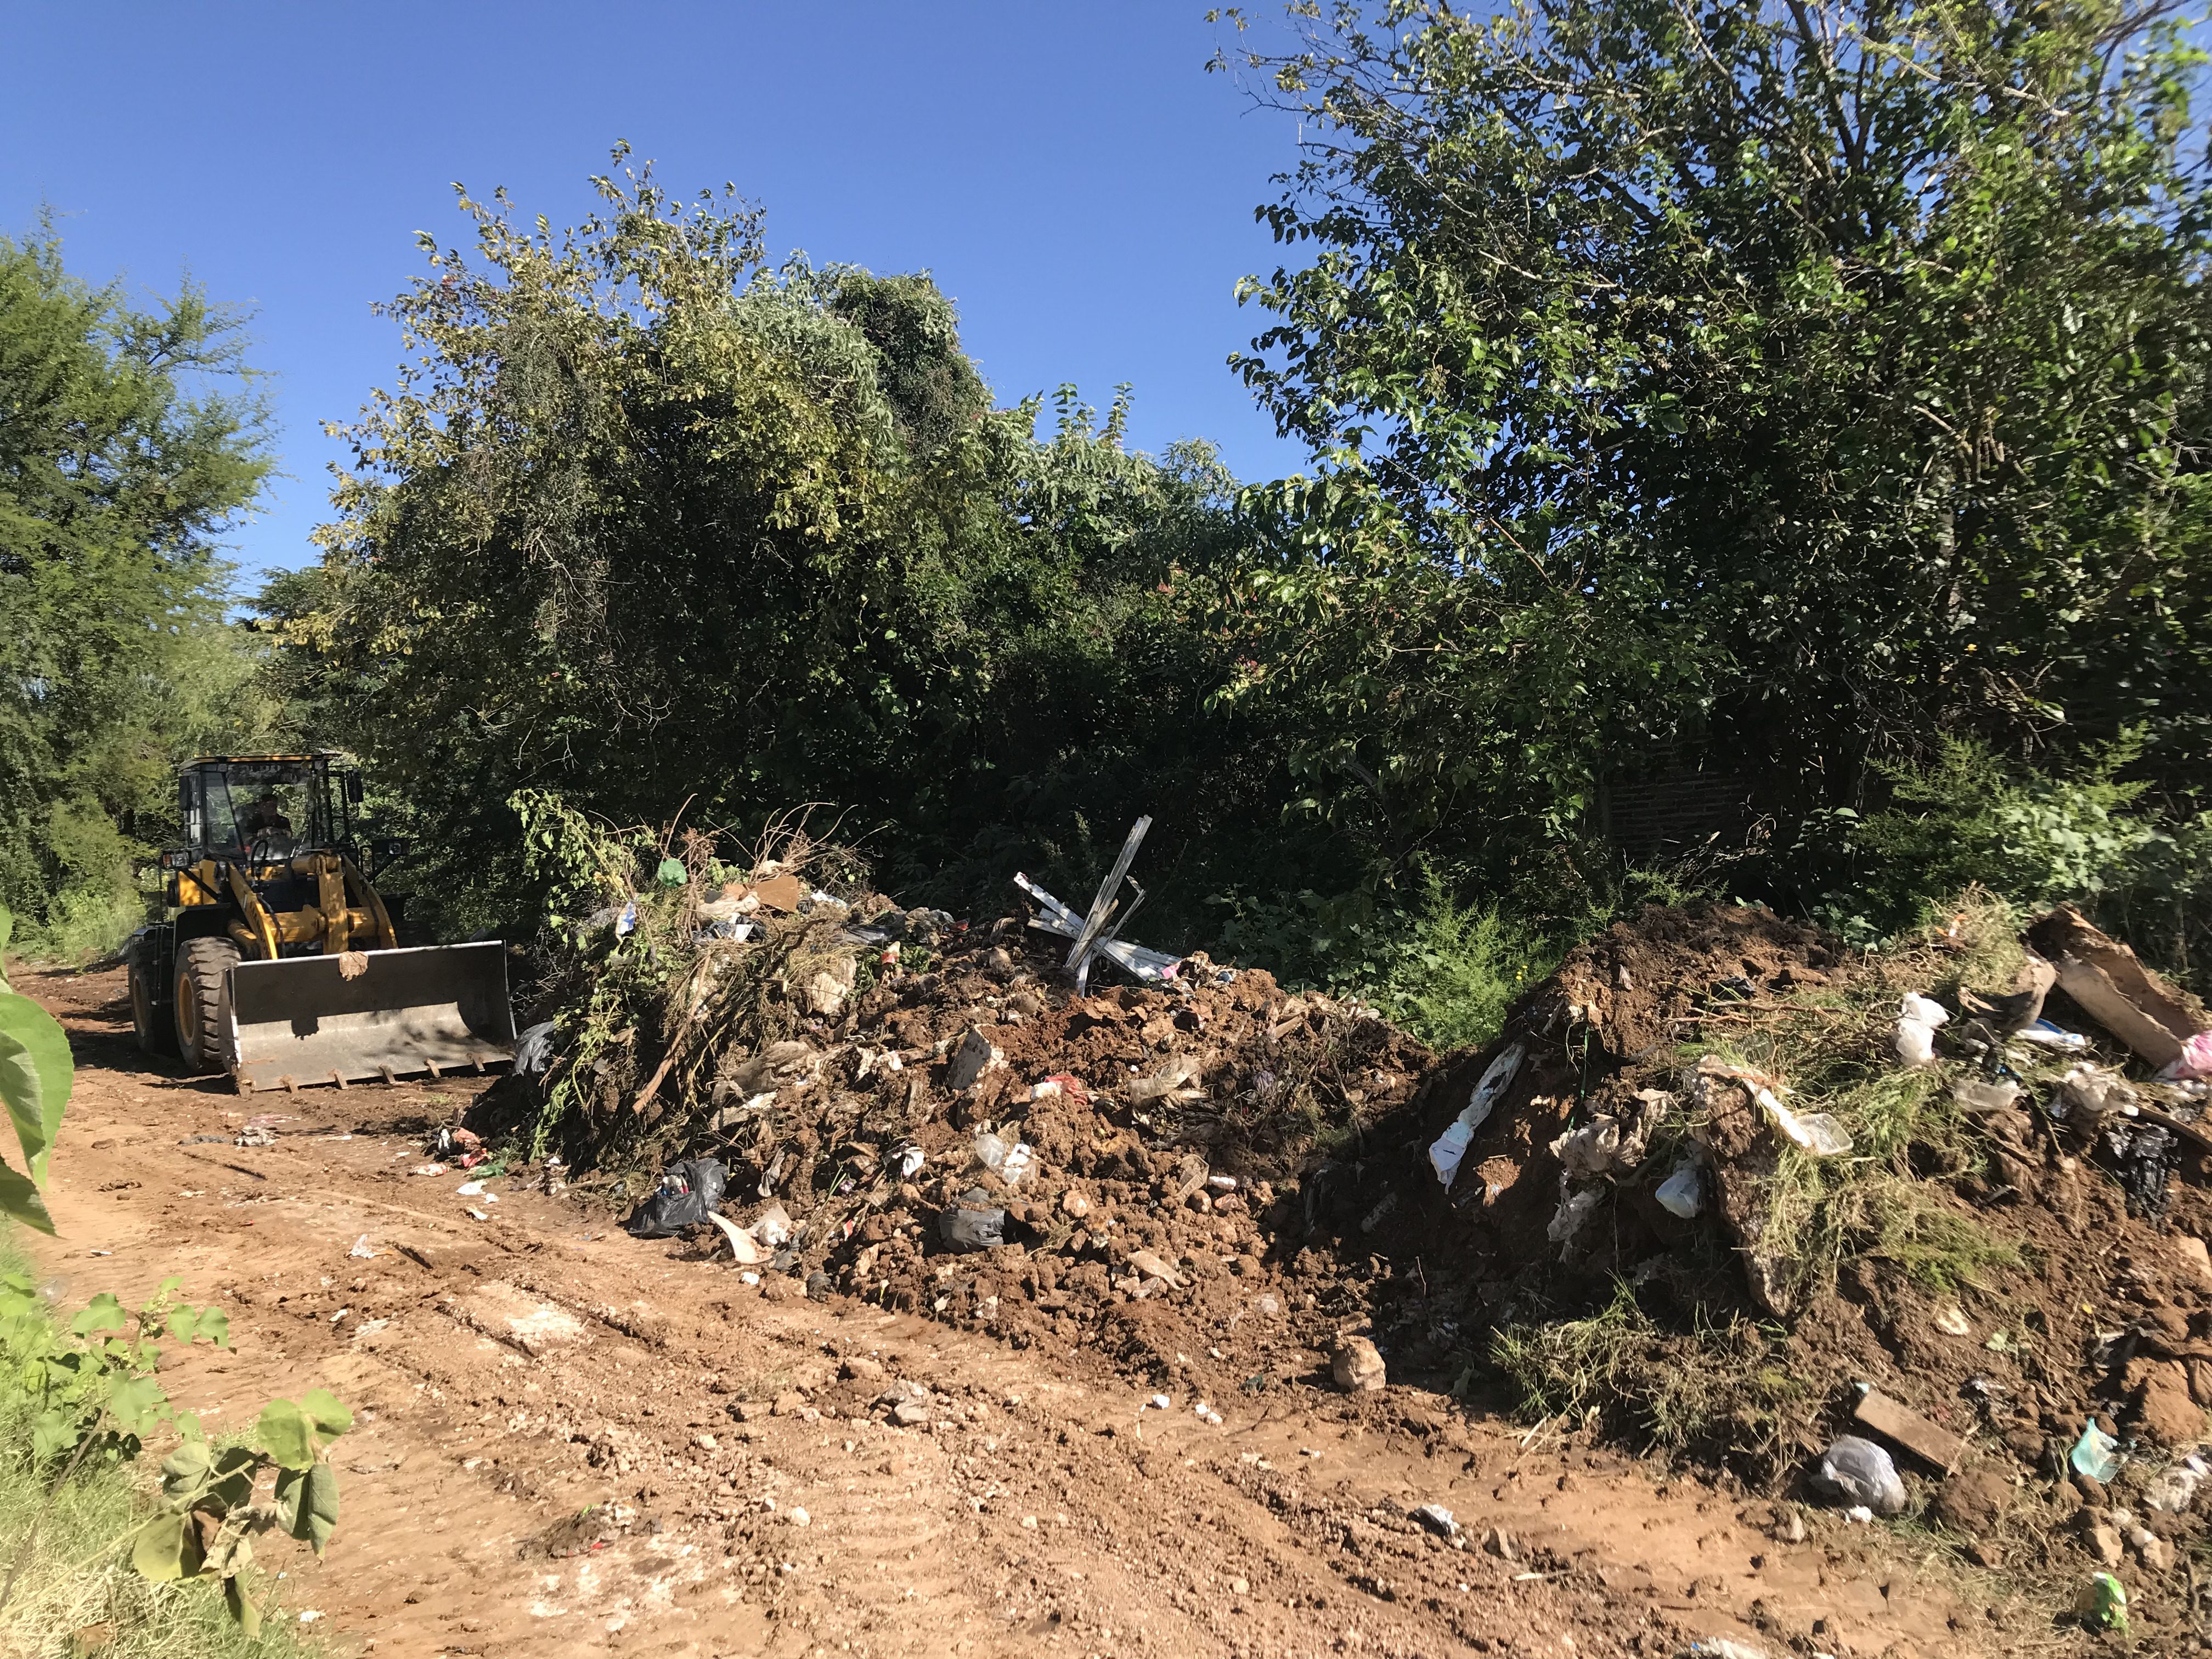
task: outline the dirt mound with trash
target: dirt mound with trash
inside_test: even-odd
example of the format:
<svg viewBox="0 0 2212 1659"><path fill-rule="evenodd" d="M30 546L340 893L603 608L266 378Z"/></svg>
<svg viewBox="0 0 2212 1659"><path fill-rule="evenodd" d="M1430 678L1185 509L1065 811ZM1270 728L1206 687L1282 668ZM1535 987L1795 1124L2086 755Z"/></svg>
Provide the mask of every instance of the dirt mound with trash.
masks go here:
<svg viewBox="0 0 2212 1659"><path fill-rule="evenodd" d="M1364 1155L1318 1164L1305 1183L1314 1246L1340 1263L1368 1253L1395 1267L1364 1299L1391 1374L1466 1393L1496 1385L1546 1418L1605 1422L1629 1440L1723 1463L1765 1488L1872 1516L1914 1510L1973 1561L2081 1574L2091 1620L2118 1591L2095 1571L2169 1580L2203 1525L2194 1511L2212 1389L2212 1289L2203 1099L2212 1054L2201 1006L2068 910L2016 934L2002 907L1972 895L1948 926L1872 953L1756 909L1651 910L1592 939L1516 1007L1489 1050L1450 1060L1412 1105L1368 1135Z"/></svg>
<svg viewBox="0 0 2212 1659"><path fill-rule="evenodd" d="M1128 984L1077 995L1065 981L1063 955L1012 916L944 939L928 972L884 974L836 1018L817 1013L757 1052L723 1056L685 1151L717 1165L719 1206L658 1192L644 1205L645 1224L708 1222L695 1237L772 1294L849 1295L998 1334L1018 1346L1048 1341L1105 1352L1137 1375L1243 1386L1253 1374L1223 1367L1223 1337L1245 1325L1243 1354L1270 1358L1276 1346L1300 1376L1326 1356L1286 1357L1297 1349L1287 1313L1306 1297L1278 1242L1303 1227L1298 1192L1316 1145L1356 1144L1364 1127L1403 1109L1433 1072L1434 1054L1365 1009L1316 994L1287 995L1264 970L1226 969L1194 958L1163 988ZM850 927L883 933L881 915Z"/></svg>
<svg viewBox="0 0 2212 1659"><path fill-rule="evenodd" d="M1087 918L1025 883L1025 912L971 927L855 889L777 892L740 935L696 904L658 944L657 1018L600 1019L597 1046L569 1042L540 1078L501 1092L562 1144L642 1236L678 1236L770 1297L857 1297L1030 1345L1086 1347L1199 1401L1329 1386L1362 1410L1440 1431L1455 1399L1498 1402L1731 1470L1770 1495L1875 1516L1913 1511L1977 1563L2166 1580L2191 1540L2212 1369L2212 1210L2206 1206L2203 1010L2069 912L2020 935L2002 904L1970 894L1948 925L1872 953L1758 908L1653 908L1590 939L1518 1003L1489 1048L1438 1057L1357 1003L1286 992L1267 973L1125 947L1101 957L1105 890ZM1125 982L1092 989L1070 961L1114 962ZM561 1115L545 1105L582 1072L594 1080Z"/></svg>

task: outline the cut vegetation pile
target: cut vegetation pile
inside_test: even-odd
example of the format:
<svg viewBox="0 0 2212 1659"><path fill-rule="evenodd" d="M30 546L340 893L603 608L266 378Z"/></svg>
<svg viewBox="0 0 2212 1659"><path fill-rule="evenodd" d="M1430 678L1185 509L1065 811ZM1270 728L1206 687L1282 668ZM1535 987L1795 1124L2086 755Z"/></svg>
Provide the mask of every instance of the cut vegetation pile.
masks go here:
<svg viewBox="0 0 2212 1659"><path fill-rule="evenodd" d="M1057 944L1014 915L969 927L847 886L769 893L770 876L714 888L697 872L640 904L636 931L591 945L549 988L566 997L550 1073L490 1097L614 1203L634 1206L675 1158L713 1158L727 1171L722 1227L685 1235L774 1296L857 1297L1030 1343L1093 1347L1140 1376L1224 1399L1362 1378L1361 1335L1378 1349L1390 1382L1354 1406L1443 1432L1437 1395L1507 1395L1532 1416L1724 1467L1778 1497L1813 1497L1807 1476L1862 1401L1905 1413L1892 1450L1912 1504L1993 1562L2026 1550L2069 1573L2125 1548L2144 1574L2166 1575L2197 1521L2176 1498L2212 1398L2212 1285L2197 1084L2160 1084L2058 989L2039 1008L2087 1049L2023 1041L2010 1031L2044 986L2004 905L1971 893L1946 925L1869 954L1757 908L1654 908L1591 939L1515 1006L1496 1043L1439 1058L1359 1006L1285 992L1265 972L1186 960L1166 983L1073 992ZM1945 1012L1924 1064L1901 1059L1900 1005L1929 997ZM691 939L724 907L758 896L751 938ZM651 1010L608 989L650 956L660 972ZM2118 1443L2086 1462L2075 1450L2094 1423Z"/></svg>

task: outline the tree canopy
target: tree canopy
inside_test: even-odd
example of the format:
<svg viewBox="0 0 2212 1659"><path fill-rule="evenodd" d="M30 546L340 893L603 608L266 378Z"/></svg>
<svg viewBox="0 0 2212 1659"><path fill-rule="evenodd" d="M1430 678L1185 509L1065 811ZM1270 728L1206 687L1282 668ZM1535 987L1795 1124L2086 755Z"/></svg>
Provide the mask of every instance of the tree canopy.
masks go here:
<svg viewBox="0 0 2212 1659"><path fill-rule="evenodd" d="M1124 405L1099 418L1064 390L1055 435L1036 438L1036 402L998 410L958 340L954 308L927 276L765 260L758 213L728 192L685 200L665 192L646 169L598 178L602 211L568 232L518 223L505 198L459 199L473 235L466 248L423 241L428 270L392 304L411 360L347 431L359 462L340 482L319 566L272 585L262 604L287 641L279 672L318 732L374 757L385 792L410 805L449 891L473 885L489 921L522 890L510 799L522 787L551 788L621 822L659 819L689 799L692 822L747 828L798 802L829 802L853 835L896 827L884 849L909 878L951 865L994 867L1081 841L1091 814L1130 815L1208 759L1191 724L1215 675L1175 573L1224 557L1232 483L1202 447L1152 460L1123 448ZM1212 791L1184 805L1185 832L1238 804Z"/></svg>
<svg viewBox="0 0 2212 1659"><path fill-rule="evenodd" d="M180 749L245 717L252 666L223 617L228 571L219 556L221 534L254 501L270 467L264 410L246 366L243 320L188 284L150 311L133 308L118 284L94 288L67 272L58 238L45 231L21 240L0 236L0 902L58 949L105 946L141 916L135 869L152 827L173 814L173 763Z"/></svg>
<svg viewBox="0 0 2212 1659"><path fill-rule="evenodd" d="M1237 365L1283 428L1313 447L1319 474L1259 489L1251 507L1268 536L1243 590L1252 665L1237 692L1289 707L1319 805L1407 842L1558 829L1582 812L1595 781L1677 756L1748 774L1783 808L1863 800L1887 763L1933 756L1953 737L2025 756L2141 725L2169 778L2203 752L2208 704L2206 166L2189 98L2202 58L2156 6L1875 0L1680 5L1671 0L1522 0L1492 15L1396 0L1385 7L1293 5L1294 42L1221 60L1306 118L1306 158L1264 217L1305 260L1246 286L1275 319ZM1234 11L1240 45L1269 37Z"/></svg>

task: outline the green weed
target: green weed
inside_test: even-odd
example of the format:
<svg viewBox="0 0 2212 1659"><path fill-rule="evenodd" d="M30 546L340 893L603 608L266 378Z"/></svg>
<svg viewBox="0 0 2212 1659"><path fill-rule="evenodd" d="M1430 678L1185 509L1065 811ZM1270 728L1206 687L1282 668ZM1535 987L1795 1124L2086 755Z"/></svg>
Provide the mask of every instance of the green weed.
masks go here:
<svg viewBox="0 0 2212 1659"><path fill-rule="evenodd" d="M54 1461L39 1456L33 1438L39 1402L24 1390L20 1372L0 1376L0 1583L16 1574L12 1592L0 1610L0 1653L27 1659L61 1659L95 1644L103 1659L313 1659L321 1648L301 1636L295 1613L271 1605L260 1638L249 1639L225 1611L222 1595L200 1582L150 1582L133 1568L128 1550L111 1547L153 1511L154 1468L91 1458L57 1489L51 1485ZM0 1231L0 1271L28 1271L28 1265L5 1231ZM35 1521L36 1540L24 1548Z"/></svg>

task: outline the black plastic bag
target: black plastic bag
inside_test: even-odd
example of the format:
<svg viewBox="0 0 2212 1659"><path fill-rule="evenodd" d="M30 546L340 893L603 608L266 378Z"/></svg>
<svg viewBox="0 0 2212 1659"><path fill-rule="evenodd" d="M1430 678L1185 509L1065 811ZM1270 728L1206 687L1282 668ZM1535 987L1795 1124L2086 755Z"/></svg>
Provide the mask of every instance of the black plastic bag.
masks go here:
<svg viewBox="0 0 2212 1659"><path fill-rule="evenodd" d="M725 1166L720 1161L702 1158L680 1161L664 1172L659 1189L642 1202L623 1224L626 1232L641 1238L672 1237L693 1225L704 1224L708 1215L720 1208L727 1176Z"/></svg>
<svg viewBox="0 0 2212 1659"><path fill-rule="evenodd" d="M957 1251L981 1251L1003 1245L1006 1211L988 1205L988 1195L981 1187L969 1189L958 1204L945 1209L940 1215L940 1235L945 1245Z"/></svg>

